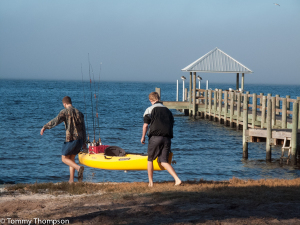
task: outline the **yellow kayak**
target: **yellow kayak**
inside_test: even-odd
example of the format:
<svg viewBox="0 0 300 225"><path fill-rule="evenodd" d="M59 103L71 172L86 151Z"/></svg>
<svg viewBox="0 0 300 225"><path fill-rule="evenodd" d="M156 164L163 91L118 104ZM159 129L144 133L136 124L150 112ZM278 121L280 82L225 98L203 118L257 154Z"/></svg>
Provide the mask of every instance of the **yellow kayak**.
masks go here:
<svg viewBox="0 0 300 225"><path fill-rule="evenodd" d="M147 155L137 154L127 154L124 156L105 156L104 153L92 154L80 152L78 155L79 161L79 163L89 167L101 169L112 170L147 170ZM153 162L154 170L166 170L161 165L161 163L157 163L157 157ZM168 162L171 163L173 153L170 153L169 156Z"/></svg>

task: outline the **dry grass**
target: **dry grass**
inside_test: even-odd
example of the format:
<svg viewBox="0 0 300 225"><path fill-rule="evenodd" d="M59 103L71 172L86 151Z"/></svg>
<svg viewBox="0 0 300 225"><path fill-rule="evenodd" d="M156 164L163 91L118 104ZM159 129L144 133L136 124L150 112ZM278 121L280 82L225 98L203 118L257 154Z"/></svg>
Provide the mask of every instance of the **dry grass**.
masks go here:
<svg viewBox="0 0 300 225"><path fill-rule="evenodd" d="M60 183L46 183L24 184L18 184L6 187L6 190L10 193L16 192L27 193L42 193L55 195L66 194L76 195L87 194L92 194L97 192L101 190L99 188L98 190L98 185L91 183L74 183L70 184L67 182L64 182Z"/></svg>
<svg viewBox="0 0 300 225"><path fill-rule="evenodd" d="M66 194L74 195L91 194L103 193L123 196L124 199L129 198L143 194L147 195L151 194L161 198L187 198L190 192L194 195L203 195L207 194L215 196L221 195L225 198L238 197L245 197L249 198L250 196L260 199L258 198L268 197L266 191L270 194L272 190L278 191L286 197L294 194L300 192L300 178L291 180L277 179L245 180L239 179L234 177L228 181L207 181L202 179L198 181L188 181L184 182L184 186L175 187L173 182L163 182L155 183L154 188L148 188L147 183L142 182L124 183L76 183L70 184L66 182L58 183L46 183L24 184L18 184L7 187L6 186L7 194L16 192L23 193L43 193L55 195ZM281 193L289 187L289 193ZM271 196L276 198L276 195Z"/></svg>

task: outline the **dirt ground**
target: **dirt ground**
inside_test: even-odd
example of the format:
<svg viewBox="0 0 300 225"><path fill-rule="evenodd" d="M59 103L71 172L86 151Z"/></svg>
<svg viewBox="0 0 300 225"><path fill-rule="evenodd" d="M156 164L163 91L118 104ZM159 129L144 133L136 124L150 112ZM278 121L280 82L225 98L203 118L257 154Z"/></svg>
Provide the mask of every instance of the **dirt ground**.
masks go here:
<svg viewBox="0 0 300 225"><path fill-rule="evenodd" d="M9 224L105 224L228 224L300 224L300 179L290 180L271 180L249 181L234 179L224 182L203 181L195 182L184 182L184 186L174 187L172 182L156 183L153 188L147 187L147 183L90 184L80 184L85 188L92 191L80 194L73 194L64 190L52 192L43 188L33 191L28 186L17 189L1 189L0 196L0 223Z"/></svg>

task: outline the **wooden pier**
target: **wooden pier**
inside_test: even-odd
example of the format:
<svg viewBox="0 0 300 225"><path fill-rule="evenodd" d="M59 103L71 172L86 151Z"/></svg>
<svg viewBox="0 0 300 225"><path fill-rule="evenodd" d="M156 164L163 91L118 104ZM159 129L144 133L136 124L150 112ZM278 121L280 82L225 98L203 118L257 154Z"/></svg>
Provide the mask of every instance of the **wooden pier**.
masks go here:
<svg viewBox="0 0 300 225"><path fill-rule="evenodd" d="M293 165L297 164L297 151L300 156L300 118L299 114L300 108L300 97L291 100L290 96L280 97L279 95L273 96L269 93L266 97L263 93L257 94L244 93L237 91L231 91L218 89L214 90L209 90L190 88L190 92L188 100L180 102L178 101L163 101L163 104L169 108L179 110L190 116L212 120L230 127L243 130L243 158L248 159L248 142L266 142L266 160L271 161L271 145L283 145L282 150L283 154L281 159L287 159L291 161ZM284 157L284 151L288 151L288 157ZM156 91L160 93L160 89L156 87Z"/></svg>

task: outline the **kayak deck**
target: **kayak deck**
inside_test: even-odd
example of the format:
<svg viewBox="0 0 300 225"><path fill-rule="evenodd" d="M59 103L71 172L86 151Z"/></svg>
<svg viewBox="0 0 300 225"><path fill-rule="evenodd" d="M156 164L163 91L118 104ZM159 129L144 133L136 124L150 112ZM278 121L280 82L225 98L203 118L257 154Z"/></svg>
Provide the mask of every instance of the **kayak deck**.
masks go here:
<svg viewBox="0 0 300 225"><path fill-rule="evenodd" d="M79 163L89 167L101 169L112 170L147 170L147 168L148 160L147 162L148 157L147 155L139 154L133 154L129 153L124 156L105 156L104 153L92 154L82 152L78 153ZM163 166L161 166L161 163L157 162L157 157L153 162L153 166L154 170L165 170ZM171 163L173 153L169 154L168 162Z"/></svg>

